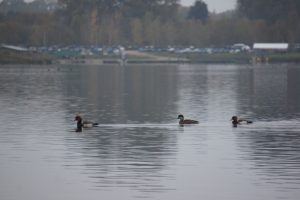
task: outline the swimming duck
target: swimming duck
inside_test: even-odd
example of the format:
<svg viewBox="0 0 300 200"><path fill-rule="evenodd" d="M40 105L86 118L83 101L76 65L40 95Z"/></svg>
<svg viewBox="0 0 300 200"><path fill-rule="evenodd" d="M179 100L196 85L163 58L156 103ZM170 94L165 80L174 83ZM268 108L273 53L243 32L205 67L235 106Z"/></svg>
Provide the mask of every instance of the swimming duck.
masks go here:
<svg viewBox="0 0 300 200"><path fill-rule="evenodd" d="M231 120L233 125L235 126L243 122L246 122L248 124L254 123L252 121L244 119L240 119L236 116L232 116Z"/></svg>
<svg viewBox="0 0 300 200"><path fill-rule="evenodd" d="M184 117L181 113L180 116L179 114L177 119L179 119L179 123L180 125L187 124L198 124L199 122L195 120L188 119L184 119Z"/></svg>
<svg viewBox="0 0 300 200"><path fill-rule="evenodd" d="M81 116L80 115L76 115L75 120L73 121L77 121L77 125L76 132L82 132L82 128L89 128L98 126L98 123L91 122L87 121L83 121Z"/></svg>

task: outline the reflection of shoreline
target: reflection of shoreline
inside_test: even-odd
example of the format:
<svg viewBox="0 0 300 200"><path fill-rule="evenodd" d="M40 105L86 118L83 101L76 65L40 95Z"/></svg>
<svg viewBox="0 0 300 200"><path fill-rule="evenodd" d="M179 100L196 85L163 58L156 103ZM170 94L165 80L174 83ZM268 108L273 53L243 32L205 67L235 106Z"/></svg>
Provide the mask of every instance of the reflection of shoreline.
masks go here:
<svg viewBox="0 0 300 200"><path fill-rule="evenodd" d="M287 72L288 69L279 65L275 66L258 67L253 70L253 95L251 98L253 101L253 112L255 113L256 117L261 119L280 118L280 116L286 116L287 100L287 83L288 79Z"/></svg>
<svg viewBox="0 0 300 200"><path fill-rule="evenodd" d="M299 103L300 95L299 88L294 86L299 85L299 68L295 65L289 65L290 67L283 65L261 65L242 69L241 67L237 81L238 111L242 114L249 114L251 118L259 120L280 120L286 118L292 118L299 113L300 108Z"/></svg>
<svg viewBox="0 0 300 200"><path fill-rule="evenodd" d="M154 122L166 123L170 122L170 119L174 119L173 113L170 113L171 108L175 105L177 82L176 68L172 66L165 66L161 69L160 66L154 66L150 68L145 68L138 66L130 66L125 68L117 66L82 66L70 73L66 73L66 79L69 75L73 79L72 83L66 85L66 90L74 94L68 92L67 95L74 95L75 90L78 97L83 98L85 102L80 103L76 108L81 110L74 110L74 113L95 113L94 116L88 116L87 118L93 119L99 122L100 118L102 123L156 123ZM160 68L160 73L156 70Z"/></svg>

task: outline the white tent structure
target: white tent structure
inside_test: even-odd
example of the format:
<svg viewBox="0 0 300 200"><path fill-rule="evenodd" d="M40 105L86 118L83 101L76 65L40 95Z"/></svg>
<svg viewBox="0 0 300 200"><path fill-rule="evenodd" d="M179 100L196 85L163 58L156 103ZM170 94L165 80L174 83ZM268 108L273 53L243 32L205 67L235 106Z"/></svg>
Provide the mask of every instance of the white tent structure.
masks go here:
<svg viewBox="0 0 300 200"><path fill-rule="evenodd" d="M11 45L1 44L0 47L6 49L17 51L22 51L23 52L28 51L28 49L23 47Z"/></svg>
<svg viewBox="0 0 300 200"><path fill-rule="evenodd" d="M272 50L283 51L287 51L289 46L289 44L287 43L254 43L253 48L253 50Z"/></svg>

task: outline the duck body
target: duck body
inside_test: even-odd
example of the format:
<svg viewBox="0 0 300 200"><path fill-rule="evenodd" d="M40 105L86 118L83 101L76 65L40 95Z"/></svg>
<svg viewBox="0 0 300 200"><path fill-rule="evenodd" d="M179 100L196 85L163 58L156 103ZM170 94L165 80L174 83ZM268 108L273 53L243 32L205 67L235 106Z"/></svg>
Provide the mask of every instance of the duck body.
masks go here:
<svg viewBox="0 0 300 200"><path fill-rule="evenodd" d="M83 128L87 128L96 127L98 126L98 123L91 122L87 121L84 121L82 122Z"/></svg>
<svg viewBox="0 0 300 200"><path fill-rule="evenodd" d="M239 118L236 116L232 116L231 120L233 125L236 126L239 124L243 123L244 122L248 124L250 124L254 122L249 120Z"/></svg>
<svg viewBox="0 0 300 200"><path fill-rule="evenodd" d="M82 132L82 128L90 128L98 126L98 123L91 122L87 121L83 121L81 116L78 115L76 116L74 121L78 121L77 122L76 132Z"/></svg>
<svg viewBox="0 0 300 200"><path fill-rule="evenodd" d="M178 115L177 119L179 119L179 123L180 125L189 124L199 124L199 122L195 120L188 119L184 119L184 116L180 114L181 115Z"/></svg>

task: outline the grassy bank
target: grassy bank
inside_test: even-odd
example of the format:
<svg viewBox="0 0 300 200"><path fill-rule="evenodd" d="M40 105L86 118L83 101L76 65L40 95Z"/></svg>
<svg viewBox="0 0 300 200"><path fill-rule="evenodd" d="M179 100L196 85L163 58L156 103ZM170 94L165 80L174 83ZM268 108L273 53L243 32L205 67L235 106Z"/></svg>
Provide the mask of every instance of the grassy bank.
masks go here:
<svg viewBox="0 0 300 200"><path fill-rule="evenodd" d="M1 50L0 53L0 64L51 64L52 62L52 58L49 56L48 55L31 52L22 52L6 50Z"/></svg>
<svg viewBox="0 0 300 200"><path fill-rule="evenodd" d="M289 62L300 63L300 53L298 52L294 52L292 53L278 54L274 54L269 56L269 63L282 63Z"/></svg>
<svg viewBox="0 0 300 200"><path fill-rule="evenodd" d="M154 54L166 57L167 58L166 60L173 58L173 60L184 61L192 63L252 63L253 59L255 55L251 53L214 53L210 54L188 53L152 53ZM287 63L291 62L296 63L300 63L300 52L290 52L288 53L278 53L266 54L262 56L262 57L266 58L267 56L268 63Z"/></svg>
<svg viewBox="0 0 300 200"><path fill-rule="evenodd" d="M251 55L246 53L233 54L227 53L219 53L209 54L189 53L184 54L176 53L162 53L166 56L170 58L175 58L178 60L185 60L189 62L200 63L249 63L251 60Z"/></svg>

